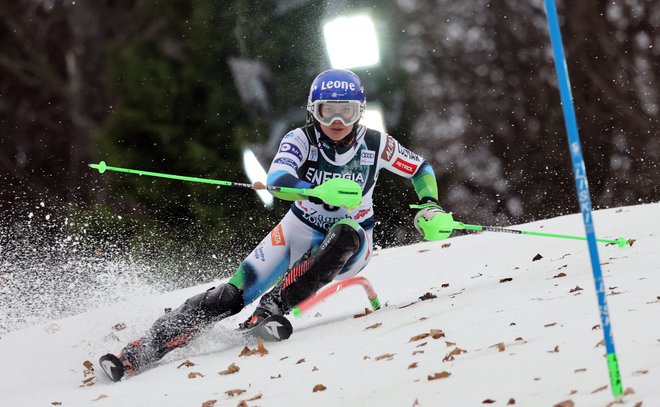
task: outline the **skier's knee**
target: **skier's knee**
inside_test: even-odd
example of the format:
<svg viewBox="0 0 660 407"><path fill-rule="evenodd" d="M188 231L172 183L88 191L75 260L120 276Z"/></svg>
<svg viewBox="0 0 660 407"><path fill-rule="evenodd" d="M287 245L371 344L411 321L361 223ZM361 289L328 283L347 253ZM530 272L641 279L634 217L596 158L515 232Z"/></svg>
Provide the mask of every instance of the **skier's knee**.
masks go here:
<svg viewBox="0 0 660 407"><path fill-rule="evenodd" d="M310 260L313 264L308 273L312 275L322 283L326 283L332 281L342 268L359 249L360 245L360 241L359 234L357 230L357 224L351 219L350 221L355 223L355 227L348 222L341 221L332 226L325 238L321 243L313 254Z"/></svg>
<svg viewBox="0 0 660 407"><path fill-rule="evenodd" d="M335 223L322 243L320 249L322 252L327 249L323 245L325 244L330 246L327 251L337 255L342 259L344 263L354 254L358 251L360 244L360 240L358 231L359 225L353 220L347 218Z"/></svg>
<svg viewBox="0 0 660 407"><path fill-rule="evenodd" d="M184 304L183 308L189 311L196 311L201 312L210 317L216 318L219 317L223 318L237 313L241 311L244 305L241 291L232 284L223 284L217 287L213 287L202 293L189 298Z"/></svg>
<svg viewBox="0 0 660 407"><path fill-rule="evenodd" d="M288 273L278 286L279 290L268 294L263 297L274 298L279 302L278 307L285 312L298 303L303 300L334 279L349 260L360 249L359 225L351 219L346 219L334 224L330 229L324 240L314 249L290 269Z"/></svg>
<svg viewBox="0 0 660 407"><path fill-rule="evenodd" d="M220 314L228 312L226 316L233 315L241 311L244 305L242 293L238 288L231 284L224 284L206 291L206 295L201 305L203 309L211 311L215 313Z"/></svg>
<svg viewBox="0 0 660 407"><path fill-rule="evenodd" d="M345 218L340 220L333 224L331 228L331 230L339 227L352 229L356 232L360 229L360 225L354 219L350 218Z"/></svg>

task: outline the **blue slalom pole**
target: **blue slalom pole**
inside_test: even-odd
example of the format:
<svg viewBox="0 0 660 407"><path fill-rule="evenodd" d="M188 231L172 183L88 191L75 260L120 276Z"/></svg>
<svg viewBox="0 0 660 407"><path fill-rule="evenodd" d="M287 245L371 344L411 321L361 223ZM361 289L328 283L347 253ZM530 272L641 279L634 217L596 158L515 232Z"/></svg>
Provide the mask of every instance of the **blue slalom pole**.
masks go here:
<svg viewBox="0 0 660 407"><path fill-rule="evenodd" d="M604 282L601 269L593 221L588 181L582 151L572 97L556 7L555 0L545 0L546 14L549 28L563 111L578 197L586 234L602 325L612 392L616 399L620 399L624 393L614 343L611 327Z"/></svg>

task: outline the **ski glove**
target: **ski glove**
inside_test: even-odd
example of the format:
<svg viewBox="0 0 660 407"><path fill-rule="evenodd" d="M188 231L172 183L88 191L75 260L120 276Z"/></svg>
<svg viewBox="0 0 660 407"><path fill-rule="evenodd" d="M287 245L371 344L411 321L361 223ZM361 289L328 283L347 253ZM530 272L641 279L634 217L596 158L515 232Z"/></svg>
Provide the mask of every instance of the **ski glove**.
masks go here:
<svg viewBox="0 0 660 407"><path fill-rule="evenodd" d="M436 199L429 197L423 197L417 205L409 205L412 209L419 209L414 219L415 227L425 240L433 241L448 238L454 228L454 221L452 215L445 212L440 206Z"/></svg>

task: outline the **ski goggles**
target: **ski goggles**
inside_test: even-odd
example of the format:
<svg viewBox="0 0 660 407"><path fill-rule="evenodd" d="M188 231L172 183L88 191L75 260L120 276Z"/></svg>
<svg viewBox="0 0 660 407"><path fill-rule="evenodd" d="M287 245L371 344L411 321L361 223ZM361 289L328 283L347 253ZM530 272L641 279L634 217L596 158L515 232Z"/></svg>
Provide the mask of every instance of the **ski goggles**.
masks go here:
<svg viewBox="0 0 660 407"><path fill-rule="evenodd" d="M323 125L330 126L335 120L339 120L346 126L353 124L359 120L362 114L365 105L359 101L333 101L317 100L312 103L312 113L314 118Z"/></svg>

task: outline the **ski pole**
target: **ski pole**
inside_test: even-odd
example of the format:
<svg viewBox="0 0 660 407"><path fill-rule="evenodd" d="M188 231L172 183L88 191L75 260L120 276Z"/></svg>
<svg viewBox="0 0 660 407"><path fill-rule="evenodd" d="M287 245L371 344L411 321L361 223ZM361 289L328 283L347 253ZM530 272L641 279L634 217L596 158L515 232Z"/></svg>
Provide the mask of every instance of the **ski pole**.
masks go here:
<svg viewBox="0 0 660 407"><path fill-rule="evenodd" d="M466 224L459 222L455 222L453 229L462 230L484 231L495 232L518 234L566 239L581 240L585 241L588 238L581 236L567 235L561 234L547 233L530 231L510 229L499 227ZM623 236L616 239L610 239L596 238L596 241L604 243L614 244L621 248L626 247L629 243Z"/></svg>
<svg viewBox="0 0 660 407"><path fill-rule="evenodd" d="M300 195L319 198L326 203L335 206L343 206L349 208L357 207L361 204L362 194L361 186L352 180L341 178L337 178L331 179L316 187L312 188L295 188L272 186L267 186L260 182L252 184L185 176L160 173L117 167L108 166L103 160L98 164L88 164L89 167L97 170L102 174L106 171L112 171L147 176L202 183L232 187L252 189L255 190L267 190L270 192L277 192Z"/></svg>
<svg viewBox="0 0 660 407"><path fill-rule="evenodd" d="M434 236L431 240L441 240L448 237L453 230L462 230L481 231L496 232L558 238L578 240L587 240L587 237L561 234L548 233L520 230L491 226L487 226L467 224L460 222L454 220L452 214L448 213L441 216L436 215L431 221L422 221L420 227L425 228L427 233ZM614 244L621 248L631 243L623 237L615 239L605 239L597 238L596 241L605 243Z"/></svg>

